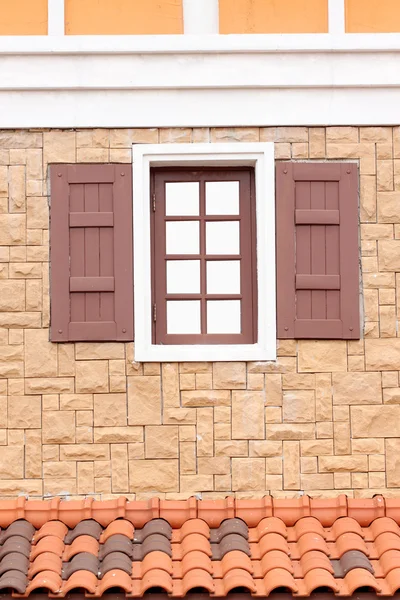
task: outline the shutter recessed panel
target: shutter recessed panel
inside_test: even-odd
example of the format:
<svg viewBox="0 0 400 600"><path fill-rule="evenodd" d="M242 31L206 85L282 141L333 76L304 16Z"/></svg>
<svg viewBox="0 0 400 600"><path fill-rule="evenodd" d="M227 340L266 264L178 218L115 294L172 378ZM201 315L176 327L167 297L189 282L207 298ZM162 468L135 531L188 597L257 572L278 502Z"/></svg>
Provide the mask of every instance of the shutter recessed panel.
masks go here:
<svg viewBox="0 0 400 600"><path fill-rule="evenodd" d="M277 222L277 290L278 338L359 339L359 291L358 200L357 165L346 163L278 163L277 168L277 193L276 200Z"/></svg>
<svg viewBox="0 0 400 600"><path fill-rule="evenodd" d="M51 167L51 337L53 341L104 341L116 340L127 341L133 339L132 217L132 189L130 165L55 165Z"/></svg>

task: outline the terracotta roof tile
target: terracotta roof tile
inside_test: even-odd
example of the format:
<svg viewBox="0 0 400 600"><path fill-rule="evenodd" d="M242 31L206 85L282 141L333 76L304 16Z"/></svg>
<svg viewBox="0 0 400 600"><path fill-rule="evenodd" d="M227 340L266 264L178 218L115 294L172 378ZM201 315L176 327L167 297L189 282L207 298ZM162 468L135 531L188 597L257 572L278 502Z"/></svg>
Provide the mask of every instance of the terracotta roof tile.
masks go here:
<svg viewBox="0 0 400 600"><path fill-rule="evenodd" d="M98 598L113 588L130 597L140 597L152 589L163 590L172 597L183 598L191 591L205 590L207 595L223 597L234 591L247 590L255 597L265 597L277 590L288 589L294 596L307 597L317 590L330 590L337 596L350 596L358 590L368 588L380 595L394 595L400 588L400 500L376 498L369 500L351 500L341 496L330 501L309 498L240 500L232 499L199 501L192 499L176 502L155 499L137 502L121 499L102 502L91 500L69 502L16 500L0 502L0 589L17 597L26 597L37 590L46 590L50 597L63 598L71 592L84 589L87 597Z"/></svg>

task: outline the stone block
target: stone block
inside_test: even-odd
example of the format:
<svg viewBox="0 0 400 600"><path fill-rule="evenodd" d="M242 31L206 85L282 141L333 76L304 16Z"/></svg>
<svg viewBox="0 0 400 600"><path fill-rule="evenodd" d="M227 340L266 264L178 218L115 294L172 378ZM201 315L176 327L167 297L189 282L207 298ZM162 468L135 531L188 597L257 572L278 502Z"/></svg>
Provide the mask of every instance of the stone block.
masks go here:
<svg viewBox="0 0 400 600"><path fill-rule="evenodd" d="M265 435L264 422L264 393L255 391L232 391L232 439L264 439Z"/></svg>
<svg viewBox="0 0 400 600"><path fill-rule="evenodd" d="M60 460L70 461L97 460L110 460L110 449L108 444L69 444L69 445L60 445Z"/></svg>
<svg viewBox="0 0 400 600"><path fill-rule="evenodd" d="M37 429L41 428L41 396L8 396L8 428L13 429Z"/></svg>
<svg viewBox="0 0 400 600"><path fill-rule="evenodd" d="M111 444L111 477L112 493L125 493L129 491L129 481L128 458L128 449L126 444Z"/></svg>
<svg viewBox="0 0 400 600"><path fill-rule="evenodd" d="M376 220L377 200L376 185L376 176L362 175L360 178L360 219L361 223L367 223Z"/></svg>
<svg viewBox="0 0 400 600"><path fill-rule="evenodd" d="M328 143L358 143L359 137L359 131L357 127L327 127L325 131L326 131L326 139Z"/></svg>
<svg viewBox="0 0 400 600"><path fill-rule="evenodd" d="M395 339L365 339L366 371L391 371L399 369L400 361L400 338Z"/></svg>
<svg viewBox="0 0 400 600"><path fill-rule="evenodd" d="M241 127L225 128L211 128L211 142L258 142L260 139L260 135L258 127ZM164 130L160 130L160 134L161 132Z"/></svg>
<svg viewBox="0 0 400 600"><path fill-rule="evenodd" d="M368 460L366 455L350 455L348 456L321 456L319 459L319 469L320 473L347 472L368 472Z"/></svg>
<svg viewBox="0 0 400 600"><path fill-rule="evenodd" d="M400 202L400 192L395 192L384 192L378 193L377 199L378 209L378 221L381 223L400 223L400 210L399 206Z"/></svg>
<svg viewBox="0 0 400 600"><path fill-rule="evenodd" d="M363 373L351 372L353 373L333 373L333 404L337 405L382 404L381 374L379 372Z"/></svg>
<svg viewBox="0 0 400 600"><path fill-rule="evenodd" d="M26 209L25 203L26 197L26 181L25 166L9 166L9 208L11 213L25 213Z"/></svg>
<svg viewBox="0 0 400 600"><path fill-rule="evenodd" d="M150 458L154 458L158 459L163 458L178 458L178 426L145 426L145 453L146 459Z"/></svg>
<svg viewBox="0 0 400 600"><path fill-rule="evenodd" d="M308 340L300 340L298 343L298 368L299 372L311 372L315 373L320 372L338 372L347 370L347 356L346 341Z"/></svg>
<svg viewBox="0 0 400 600"><path fill-rule="evenodd" d="M248 442L244 440L226 440L228 441L222 440L224 441L215 441L214 448L215 446L215 456L243 457L246 457L248 454Z"/></svg>
<svg viewBox="0 0 400 600"><path fill-rule="evenodd" d="M335 455L347 455L351 453L350 428L350 423L345 421L341 422L334 422L334 449Z"/></svg>
<svg viewBox="0 0 400 600"><path fill-rule="evenodd" d="M144 376L140 377L128 377L128 421L129 425L157 425L161 424L161 383L160 376Z"/></svg>
<svg viewBox="0 0 400 600"><path fill-rule="evenodd" d="M266 438L269 440L294 440L311 439L315 438L315 424L307 423L296 424L286 423L279 424L268 424L266 431Z"/></svg>
<svg viewBox="0 0 400 600"><path fill-rule="evenodd" d="M383 338L391 338L396 337L397 329L396 306L381 306L379 310L379 315L380 337Z"/></svg>
<svg viewBox="0 0 400 600"><path fill-rule="evenodd" d="M179 447L179 468L180 474L196 474L196 444L193 442L180 442Z"/></svg>
<svg viewBox="0 0 400 600"><path fill-rule="evenodd" d="M385 143L392 144L392 127L375 127L362 127L359 129L360 135L360 142L368 142Z"/></svg>
<svg viewBox="0 0 400 600"><path fill-rule="evenodd" d="M25 311L25 281L7 280L0 280L0 311Z"/></svg>
<svg viewBox="0 0 400 600"><path fill-rule="evenodd" d="M332 375L329 373L317 373L316 376L315 407L316 421L332 421Z"/></svg>
<svg viewBox="0 0 400 600"><path fill-rule="evenodd" d="M143 441L143 427L137 427L130 426L126 427L94 427L94 443L118 443L141 442Z"/></svg>
<svg viewBox="0 0 400 600"><path fill-rule="evenodd" d="M22 479L24 476L24 450L23 446L19 447L20 446L2 446L0 453L0 479Z"/></svg>
<svg viewBox="0 0 400 600"><path fill-rule="evenodd" d="M60 410L93 410L93 394L60 394Z"/></svg>
<svg viewBox="0 0 400 600"><path fill-rule="evenodd" d="M249 374L247 377L247 389L259 391L264 389L264 383L265 379L263 374Z"/></svg>
<svg viewBox="0 0 400 600"><path fill-rule="evenodd" d="M265 459L261 458L232 458L232 491L260 491L265 489Z"/></svg>
<svg viewBox="0 0 400 600"><path fill-rule="evenodd" d="M6 246L21 245L25 243L26 237L26 231L25 227L26 223L26 219L25 214L0 214L0 246Z"/></svg>
<svg viewBox="0 0 400 600"><path fill-rule="evenodd" d="M312 159L325 158L325 142L326 144L325 128L311 127L313 128L309 128L309 157Z"/></svg>
<svg viewBox="0 0 400 600"><path fill-rule="evenodd" d="M181 396L182 406L187 407L201 407L224 406L230 406L231 402L231 392L228 390L191 390L189 391L182 391Z"/></svg>
<svg viewBox="0 0 400 600"><path fill-rule="evenodd" d="M317 457L302 457L300 460L300 467L301 473L306 474L316 474L318 471L318 462Z"/></svg>
<svg viewBox="0 0 400 600"><path fill-rule="evenodd" d="M282 406L283 399L282 388L282 375L278 374L265 374L265 396L266 406Z"/></svg>
<svg viewBox="0 0 400 600"><path fill-rule="evenodd" d="M282 408L280 407L266 407L265 410L265 422L268 423L282 423Z"/></svg>
<svg viewBox="0 0 400 600"><path fill-rule="evenodd" d="M282 456L282 441L249 441L249 457L269 457Z"/></svg>
<svg viewBox="0 0 400 600"><path fill-rule="evenodd" d="M181 475L180 480L180 489L183 494L188 495L200 494L201 492L208 491L213 491L214 487L214 477L211 475L198 474L196 475Z"/></svg>
<svg viewBox="0 0 400 600"><path fill-rule="evenodd" d="M155 495L165 492L176 492L179 488L178 465L178 460L169 460L133 460L129 461L129 478L130 492L136 493L143 492L148 492Z"/></svg>
<svg viewBox="0 0 400 600"><path fill-rule="evenodd" d="M58 373L57 370L57 345L49 342L49 332L45 329L32 330L28 329L25 332L25 375L28 377L56 377Z"/></svg>
<svg viewBox="0 0 400 600"><path fill-rule="evenodd" d="M334 477L332 473L328 473L324 474L318 473L320 474L301 474L301 489L308 490L332 490L334 486ZM312 497L315 497L314 493Z"/></svg>
<svg viewBox="0 0 400 600"><path fill-rule="evenodd" d="M163 363L162 368L162 393L163 405L166 407L174 407L176 408L180 406L180 396L179 373L178 364L174 363ZM181 375L181 378L188 377L193 378L193 388L186 388L189 389L194 389L194 375Z"/></svg>
<svg viewBox="0 0 400 600"><path fill-rule="evenodd" d="M95 427L110 427L127 426L127 403L126 394L122 393L120 394L94 394L94 423Z"/></svg>
<svg viewBox="0 0 400 600"><path fill-rule="evenodd" d="M383 389L383 400L384 404L400 404L400 390L399 386L394 388L389 388Z"/></svg>
<svg viewBox="0 0 400 600"><path fill-rule="evenodd" d="M23 345L6 345L4 346L0 346L0 377L9 378L23 377L24 370L23 367Z"/></svg>
<svg viewBox="0 0 400 600"><path fill-rule="evenodd" d="M199 474L210 475L226 475L230 474L230 459L227 457L217 457L203 458L199 457L197 461Z"/></svg>
<svg viewBox="0 0 400 600"><path fill-rule="evenodd" d="M283 441L283 481L284 489L300 489L300 443L296 441Z"/></svg>
<svg viewBox="0 0 400 600"><path fill-rule="evenodd" d="M313 456L328 455L333 454L333 439L325 439L323 440L319 439L317 440L310 440L312 441L305 440L300 442L302 456Z"/></svg>
<svg viewBox="0 0 400 600"><path fill-rule="evenodd" d="M199 408L197 411L197 432L196 436L197 444L197 456L212 456L214 453L214 440L213 417L213 408Z"/></svg>
<svg viewBox="0 0 400 600"><path fill-rule="evenodd" d="M283 421L290 423L300 423L315 422L315 392L311 390L291 390L283 392Z"/></svg>
<svg viewBox="0 0 400 600"><path fill-rule="evenodd" d="M43 463L43 478L75 478L77 473L77 463L72 461L60 461L56 462L51 461Z"/></svg>
<svg viewBox="0 0 400 600"><path fill-rule="evenodd" d="M213 364L213 387L216 389L246 389L246 364L243 362L218 362Z"/></svg>
<svg viewBox="0 0 400 600"><path fill-rule="evenodd" d="M76 132L58 131L43 132L43 157L45 165L49 163L72 163L76 162Z"/></svg>
<svg viewBox="0 0 400 600"><path fill-rule="evenodd" d="M282 388L285 390L314 390L316 385L315 378L315 374L283 374L282 377Z"/></svg>
<svg viewBox="0 0 400 600"><path fill-rule="evenodd" d="M125 349L123 343L98 342L94 343L83 342L75 344L76 360L108 360L125 359Z"/></svg>
<svg viewBox="0 0 400 600"><path fill-rule="evenodd" d="M75 387L77 393L95 393L108 392L109 379L108 366L108 362L105 360L101 360L95 361L92 360L88 361L76 361L76 372Z"/></svg>
<svg viewBox="0 0 400 600"><path fill-rule="evenodd" d="M390 158L390 160L377 160L377 191L388 192L394 189L394 179L393 166L393 162Z"/></svg>
<svg viewBox="0 0 400 600"><path fill-rule="evenodd" d="M400 437L400 405L384 405L380 406L351 406L351 416L352 438L391 438Z"/></svg>
<svg viewBox="0 0 400 600"><path fill-rule="evenodd" d="M265 465L266 475L282 475L283 469L283 463L282 456L278 457L265 458Z"/></svg>
<svg viewBox="0 0 400 600"><path fill-rule="evenodd" d="M60 443L58 444L67 443L75 443L75 412L71 411L47 411L43 414L42 435L43 443L47 444Z"/></svg>
<svg viewBox="0 0 400 600"><path fill-rule="evenodd" d="M58 356L58 376L75 376L75 350L74 345L70 344L57 344Z"/></svg>
<svg viewBox="0 0 400 600"><path fill-rule="evenodd" d="M396 272L400 271L400 240L378 240L378 249L379 271L391 271Z"/></svg>

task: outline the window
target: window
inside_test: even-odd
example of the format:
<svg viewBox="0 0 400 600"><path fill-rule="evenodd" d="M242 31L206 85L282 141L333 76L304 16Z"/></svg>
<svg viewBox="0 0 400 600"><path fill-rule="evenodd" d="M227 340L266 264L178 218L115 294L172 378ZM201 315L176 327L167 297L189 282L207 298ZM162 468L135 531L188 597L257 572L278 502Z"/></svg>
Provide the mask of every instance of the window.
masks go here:
<svg viewBox="0 0 400 600"><path fill-rule="evenodd" d="M276 350L275 309L274 161L272 144L178 144L174 145L134 145L134 174L133 178L135 306L135 356L138 361L187 360L245 360L274 359Z"/></svg>
<svg viewBox="0 0 400 600"><path fill-rule="evenodd" d="M254 169L196 169L176 170L156 169L152 171L152 196L153 200L152 231L153 344L251 344L257 342L256 319L257 315L256 292L256 248L255 223Z"/></svg>
<svg viewBox="0 0 400 600"><path fill-rule="evenodd" d="M360 323L358 216L358 169L356 163L283 161L276 164L276 198L275 193L273 144L251 144L209 144L139 145L134 147L133 180L131 166L126 164L103 164L51 165L50 170L51 198L50 247L51 274L51 340L55 342L94 341L135 341L135 361L191 361L274 360L276 353L276 328L280 339L359 339Z"/></svg>

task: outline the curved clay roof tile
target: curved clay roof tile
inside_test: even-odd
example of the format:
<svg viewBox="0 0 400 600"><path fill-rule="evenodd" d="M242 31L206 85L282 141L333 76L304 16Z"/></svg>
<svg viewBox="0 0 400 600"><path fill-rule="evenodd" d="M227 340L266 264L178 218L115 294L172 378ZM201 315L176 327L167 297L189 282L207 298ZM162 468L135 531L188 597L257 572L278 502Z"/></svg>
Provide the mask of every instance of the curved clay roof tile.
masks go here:
<svg viewBox="0 0 400 600"><path fill-rule="evenodd" d="M102 528L100 524L92 519L82 520L84 521L79 522L73 530L69 531L65 537L65 544L70 544L78 537L82 535L88 535L99 541L102 532Z"/></svg>

